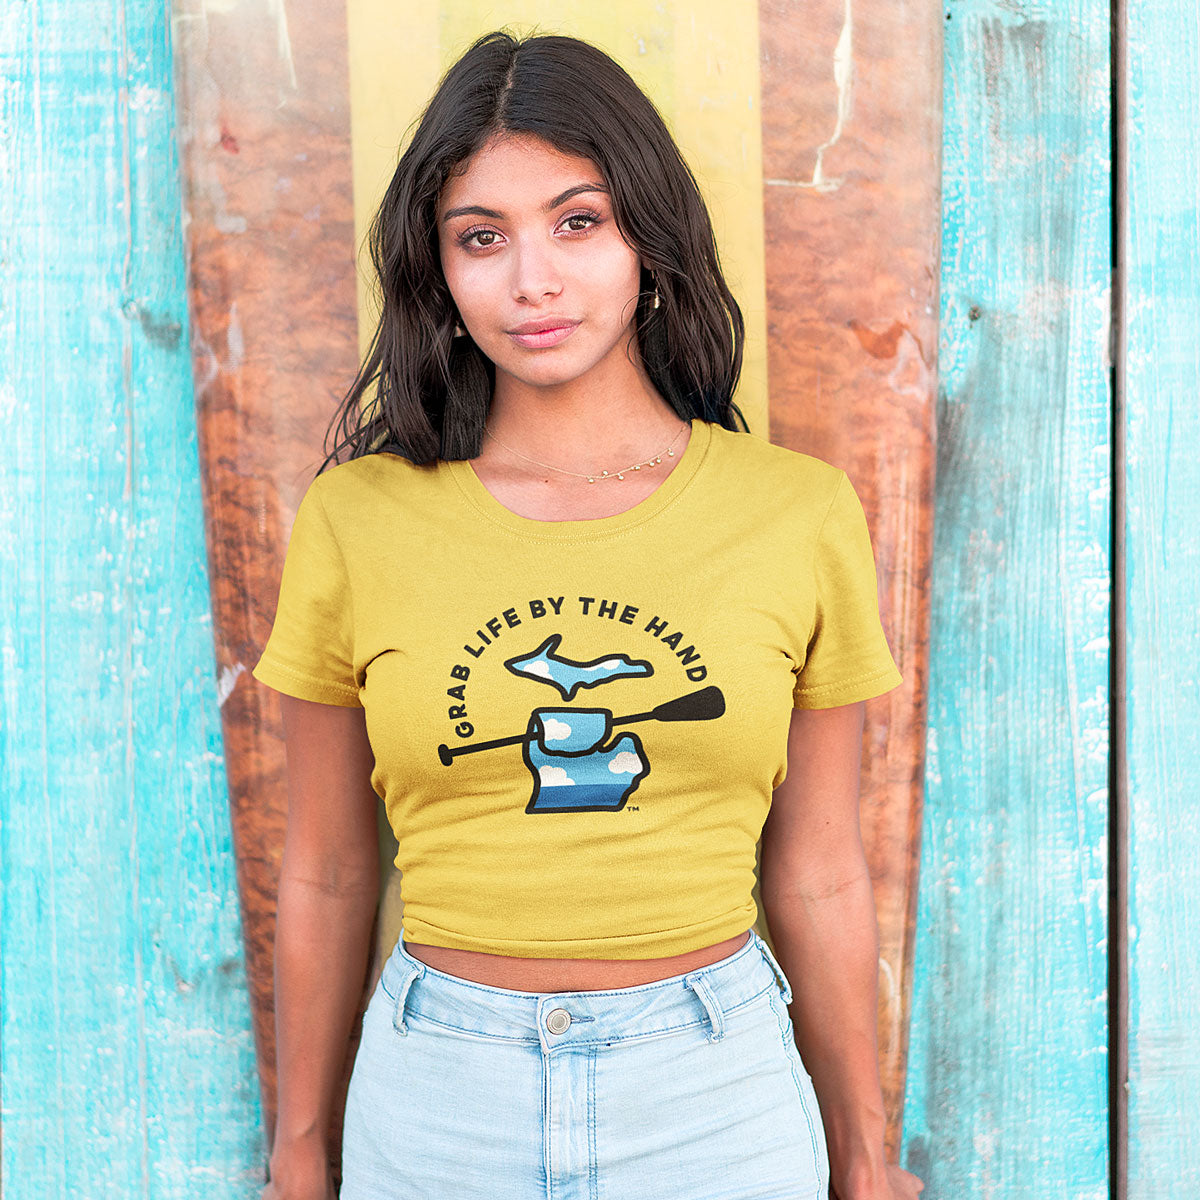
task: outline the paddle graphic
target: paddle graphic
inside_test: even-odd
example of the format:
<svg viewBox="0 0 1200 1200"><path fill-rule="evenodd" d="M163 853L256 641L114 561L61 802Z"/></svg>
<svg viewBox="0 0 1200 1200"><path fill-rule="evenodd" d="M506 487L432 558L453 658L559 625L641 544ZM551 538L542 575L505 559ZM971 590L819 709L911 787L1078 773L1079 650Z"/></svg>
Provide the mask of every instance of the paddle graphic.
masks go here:
<svg viewBox="0 0 1200 1200"><path fill-rule="evenodd" d="M581 709L541 710L562 715L604 714L606 719L604 732L591 738L593 745L604 738L611 727L645 720L664 721L699 721L719 718L725 711L725 699L719 687L712 685L665 702L646 712L614 717L605 710ZM544 719L532 720L530 728L521 733L458 747L450 747L443 743L438 746L439 760L448 767L457 756L509 745L521 745L537 740L546 723ZM569 751L565 753L584 753L586 750Z"/></svg>

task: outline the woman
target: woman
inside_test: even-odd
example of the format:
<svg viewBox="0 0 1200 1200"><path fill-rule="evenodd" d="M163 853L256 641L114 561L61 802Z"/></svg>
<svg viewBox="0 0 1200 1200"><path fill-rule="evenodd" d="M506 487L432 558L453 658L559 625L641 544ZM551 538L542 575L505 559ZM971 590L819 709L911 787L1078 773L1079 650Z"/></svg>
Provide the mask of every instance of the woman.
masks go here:
<svg viewBox="0 0 1200 1200"><path fill-rule="evenodd" d="M254 676L281 692L289 771L289 811L276 934L279 1113L265 1198L332 1197L324 1134L366 964L378 891L376 795L382 797L400 847L404 928L367 1007L344 1115L342 1198L767 1197L912 1198L921 1181L884 1161L884 1115L875 1054L877 926L856 816L863 701L901 681L879 621L870 534L844 471L749 434L732 398L742 359L742 316L721 275L711 225L694 180L653 106L615 61L574 38L483 36L445 75L400 161L370 233L383 310L370 354L330 429L332 448L299 507L285 563L275 624ZM755 931L754 861L761 834L761 890L779 959Z"/></svg>

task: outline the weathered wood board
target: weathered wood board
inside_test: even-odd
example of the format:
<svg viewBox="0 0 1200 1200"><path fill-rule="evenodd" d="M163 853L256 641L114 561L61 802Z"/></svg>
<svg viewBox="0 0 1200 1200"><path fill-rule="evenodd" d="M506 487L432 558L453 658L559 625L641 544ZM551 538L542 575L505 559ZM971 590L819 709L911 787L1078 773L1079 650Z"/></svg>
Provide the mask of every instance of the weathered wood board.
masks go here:
<svg viewBox="0 0 1200 1200"><path fill-rule="evenodd" d="M1062 1197L1095 1200L1108 1196L1106 1010L1110 465L1107 323L1110 278L1109 5L1079 1L1058 7L979 3L950 5L945 23L942 321L926 796L903 1162L928 1181L923 1199Z"/></svg>
<svg viewBox="0 0 1200 1200"><path fill-rule="evenodd" d="M940 173L941 13L879 3L853 10L832 0L802 6L763 0L760 11L771 440L816 455L846 469L863 501L874 541L883 623L905 684L868 703L862 762L862 828L874 883L880 928L879 1053L891 1153L898 1153L904 1090L924 757L934 457Z"/></svg>
<svg viewBox="0 0 1200 1200"><path fill-rule="evenodd" d="M275 1113L273 974L274 912L286 817L286 771L277 698L249 675L271 627L283 554L296 508L322 457L321 441L329 416L356 371L355 288L345 11L338 3L288 9L262 0L216 9L195 0L176 19L176 37L198 426L203 468L216 647L230 797L266 1130L273 1137ZM331 1134L340 1131L340 1109L331 1115ZM346 1078L354 1046L347 1048Z"/></svg>
<svg viewBox="0 0 1200 1200"><path fill-rule="evenodd" d="M1126 773L1128 793L1128 1200L1167 1200L1200 1195L1200 998L1200 635L1200 340L1200 13L1190 0L1126 4L1127 61L1122 210L1127 213L1122 258L1124 285L1123 406L1117 413L1123 435Z"/></svg>
<svg viewBox="0 0 1200 1200"><path fill-rule="evenodd" d="M113 5L9 5L0 21L0 388L6 444L0 463L0 888L0 1062L3 1072L3 1194L12 1198L249 1196L262 1177L261 1123L217 710L189 345L168 13L165 0L131 0Z"/></svg>

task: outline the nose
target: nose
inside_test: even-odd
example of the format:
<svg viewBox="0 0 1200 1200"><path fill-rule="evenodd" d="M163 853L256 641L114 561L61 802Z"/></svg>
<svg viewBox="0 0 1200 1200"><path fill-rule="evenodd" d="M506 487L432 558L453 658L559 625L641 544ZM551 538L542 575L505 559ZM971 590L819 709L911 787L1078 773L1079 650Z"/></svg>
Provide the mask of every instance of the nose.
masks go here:
<svg viewBox="0 0 1200 1200"><path fill-rule="evenodd" d="M548 296L558 295L562 289L561 276L553 261L553 247L545 247L525 238L511 257L513 265L512 293L515 300L536 304Z"/></svg>

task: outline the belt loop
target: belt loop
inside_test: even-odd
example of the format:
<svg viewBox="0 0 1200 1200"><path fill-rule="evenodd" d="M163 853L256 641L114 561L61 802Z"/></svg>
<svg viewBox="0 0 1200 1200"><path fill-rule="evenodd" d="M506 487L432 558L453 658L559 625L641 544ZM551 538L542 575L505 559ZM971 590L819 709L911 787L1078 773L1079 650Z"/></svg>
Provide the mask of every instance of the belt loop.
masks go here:
<svg viewBox="0 0 1200 1200"><path fill-rule="evenodd" d="M710 985L700 974L690 974L685 976L684 983L695 992L705 1009L712 1029L707 1039L711 1042L719 1041L724 1035L724 1018L720 1004Z"/></svg>
<svg viewBox="0 0 1200 1200"><path fill-rule="evenodd" d="M757 930L752 930L753 935L763 956L771 966L779 981L785 1005L790 1004L793 997L792 989L788 980L766 941L758 934Z"/></svg>
<svg viewBox="0 0 1200 1200"><path fill-rule="evenodd" d="M393 1027L396 1033L401 1036L408 1036L408 1027L404 1019L404 1011L409 990L413 982L424 974L425 970L424 965L419 963L410 963L405 960L401 960L403 974L397 988L397 994L394 1004L392 1020Z"/></svg>

